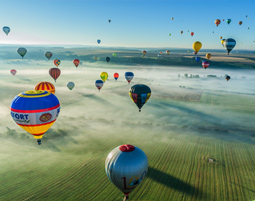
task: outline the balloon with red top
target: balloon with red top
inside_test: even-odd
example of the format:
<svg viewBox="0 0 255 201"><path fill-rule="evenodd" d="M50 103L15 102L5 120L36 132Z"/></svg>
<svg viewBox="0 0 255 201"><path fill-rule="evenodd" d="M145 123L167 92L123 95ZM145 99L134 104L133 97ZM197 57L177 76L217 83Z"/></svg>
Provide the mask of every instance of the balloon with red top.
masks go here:
<svg viewBox="0 0 255 201"><path fill-rule="evenodd" d="M129 195L142 181L145 177L147 173L148 169L148 160L146 154L139 148L132 145L126 144L117 147L110 152L107 157L105 163L105 170L108 177L111 182L126 195L124 200L127 200Z"/></svg>
<svg viewBox="0 0 255 201"><path fill-rule="evenodd" d="M15 69L11 69L13 70L10 70L10 73L14 76L17 72Z"/></svg>
<svg viewBox="0 0 255 201"><path fill-rule="evenodd" d="M207 61L203 61L202 64L203 68L205 68L205 69L209 66L209 62Z"/></svg>
<svg viewBox="0 0 255 201"><path fill-rule="evenodd" d="M73 62L76 67L77 68L80 62L80 60L78 59L74 59Z"/></svg>
<svg viewBox="0 0 255 201"><path fill-rule="evenodd" d="M114 78L117 82L118 77L119 79L119 74L118 73L114 73Z"/></svg>

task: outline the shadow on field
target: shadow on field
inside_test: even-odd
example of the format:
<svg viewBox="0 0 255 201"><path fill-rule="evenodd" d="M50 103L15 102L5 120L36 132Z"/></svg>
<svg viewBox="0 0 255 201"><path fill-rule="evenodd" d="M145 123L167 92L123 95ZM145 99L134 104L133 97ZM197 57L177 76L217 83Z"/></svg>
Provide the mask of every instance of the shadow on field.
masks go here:
<svg viewBox="0 0 255 201"><path fill-rule="evenodd" d="M243 188L248 190L249 191L253 192L254 194L255 192L255 190L250 189L244 186L231 181L228 181L231 183Z"/></svg>
<svg viewBox="0 0 255 201"><path fill-rule="evenodd" d="M205 195L202 191L187 183L171 175L165 173L152 167L149 167L147 177L151 178L151 179L168 187L181 192L184 194L193 195L196 199L197 200L204 200L201 198L205 197Z"/></svg>

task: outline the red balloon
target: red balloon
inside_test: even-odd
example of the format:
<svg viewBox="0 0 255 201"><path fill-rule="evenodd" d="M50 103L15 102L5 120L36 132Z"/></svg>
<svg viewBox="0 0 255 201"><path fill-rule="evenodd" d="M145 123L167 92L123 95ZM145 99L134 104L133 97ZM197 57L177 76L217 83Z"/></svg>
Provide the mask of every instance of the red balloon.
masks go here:
<svg viewBox="0 0 255 201"><path fill-rule="evenodd" d="M203 63L202 61L202 65L205 69L209 66L209 62L208 61L204 61Z"/></svg>
<svg viewBox="0 0 255 201"><path fill-rule="evenodd" d="M59 68L51 68L49 71L50 76L55 80L56 83L57 78L60 76L61 72Z"/></svg>
<svg viewBox="0 0 255 201"><path fill-rule="evenodd" d="M15 69L11 69L13 70L10 70L10 73L14 76L15 75L17 71Z"/></svg>
<svg viewBox="0 0 255 201"><path fill-rule="evenodd" d="M118 77L119 79L119 74L118 73L114 73L114 77L117 82Z"/></svg>
<svg viewBox="0 0 255 201"><path fill-rule="evenodd" d="M78 66L80 62L80 60L78 59L74 59L73 62L76 67L78 67Z"/></svg>
<svg viewBox="0 0 255 201"><path fill-rule="evenodd" d="M194 32L191 32L191 36L195 35L194 34Z"/></svg>

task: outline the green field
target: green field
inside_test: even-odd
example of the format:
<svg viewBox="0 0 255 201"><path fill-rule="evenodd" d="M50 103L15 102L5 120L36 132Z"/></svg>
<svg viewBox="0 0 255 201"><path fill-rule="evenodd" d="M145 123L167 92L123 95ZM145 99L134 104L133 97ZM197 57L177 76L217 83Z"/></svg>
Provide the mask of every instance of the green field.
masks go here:
<svg viewBox="0 0 255 201"><path fill-rule="evenodd" d="M206 70L199 68L147 66L123 65L99 62L83 62L76 70L71 61L63 61L60 66L62 73L56 84L48 74L48 69L53 67L52 61L33 60L29 62L25 59L14 62L6 60L0 63L4 67L0 71L0 113L1 117L0 132L0 201L69 200L123 200L123 195L109 180L104 170L105 160L109 152L114 148L122 144L132 144L139 147L146 153L149 163L149 169L145 180L130 195L130 200L137 200L212 201L246 201L255 199L255 100L254 79L249 71ZM61 107L61 112L56 122L44 136L41 147L37 145L36 140L15 124L9 113L9 106L12 99L20 92L32 89L39 81L49 81L55 84L56 94L60 101ZM152 96L139 114L138 109L129 97L128 92L131 85L141 83L148 85L152 91ZM100 93L94 86L94 82L102 71L108 72L110 76ZM215 79L203 78L208 74L217 74L219 78L226 73L233 73L232 79L227 83L223 78ZM127 71L132 71L135 75L134 79L129 86L123 75ZM183 78L184 73L196 73L201 75L199 79ZM77 86L71 91L65 86L69 81L73 81ZM113 72L120 72L120 79L116 83L113 78ZM17 75L13 77L8 71L13 68L17 69ZM246 80L241 79L242 75L248 76ZM180 73L182 78L177 78Z"/></svg>

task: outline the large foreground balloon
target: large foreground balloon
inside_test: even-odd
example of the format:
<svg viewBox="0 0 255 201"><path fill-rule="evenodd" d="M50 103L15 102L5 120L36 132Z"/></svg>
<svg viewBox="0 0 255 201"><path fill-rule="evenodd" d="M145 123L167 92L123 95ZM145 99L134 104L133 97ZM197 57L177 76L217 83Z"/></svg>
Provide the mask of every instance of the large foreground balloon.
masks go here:
<svg viewBox="0 0 255 201"><path fill-rule="evenodd" d="M17 72L15 69L11 69L13 70L10 70L10 73L14 76Z"/></svg>
<svg viewBox="0 0 255 201"><path fill-rule="evenodd" d="M26 48L20 47L20 49L19 47L17 51L19 55L23 58L27 52Z"/></svg>
<svg viewBox="0 0 255 201"><path fill-rule="evenodd" d="M45 53L46 58L47 58L49 61L52 56L53 55L52 52L48 51Z"/></svg>
<svg viewBox="0 0 255 201"><path fill-rule="evenodd" d="M73 82L69 82L67 85L68 89L71 90L74 88L75 84Z"/></svg>
<svg viewBox="0 0 255 201"><path fill-rule="evenodd" d="M105 170L107 175L109 179L119 190L125 194L124 200L127 200L129 198L129 194L140 184L145 177L148 171L148 160L146 155L141 149L137 147L132 145L127 144L123 145L117 147L110 152L107 157L105 163Z"/></svg>
<svg viewBox="0 0 255 201"><path fill-rule="evenodd" d="M75 59L74 58L73 63L76 67L77 68L80 62L80 60L79 59Z"/></svg>
<svg viewBox="0 0 255 201"><path fill-rule="evenodd" d="M229 38L225 40L223 44L224 44L225 49L227 50L228 54L229 56L229 54L234 47L235 47L236 43L236 41L234 39L230 38Z"/></svg>
<svg viewBox="0 0 255 201"><path fill-rule="evenodd" d="M36 85L34 89L37 90L42 90L47 91L51 93L55 94L55 87L52 83L48 82L44 81L46 82L41 82Z"/></svg>
<svg viewBox="0 0 255 201"><path fill-rule="evenodd" d="M207 61L203 61L202 64L203 68L205 68L205 69L209 66L209 62Z"/></svg>
<svg viewBox="0 0 255 201"><path fill-rule="evenodd" d="M3 28L3 32L4 31L6 35L8 35L10 31L10 28L8 26L4 26Z"/></svg>
<svg viewBox="0 0 255 201"><path fill-rule="evenodd" d="M197 53L201 48L202 46L202 43L198 41L197 41L193 43L193 49L195 52L196 55Z"/></svg>
<svg viewBox="0 0 255 201"><path fill-rule="evenodd" d="M31 90L18 94L12 101L10 107L11 111L11 115L14 121L22 128L34 136L37 140L39 145L41 144L41 139L43 135L53 124L56 120L59 114L60 110L60 105L59 101L55 95L49 92L40 90Z"/></svg>
<svg viewBox="0 0 255 201"><path fill-rule="evenodd" d="M61 61L59 59L55 59L54 62L55 66L58 67L60 65Z"/></svg>
<svg viewBox="0 0 255 201"><path fill-rule="evenodd" d="M119 74L118 73L114 73L114 78L117 82L118 77L119 79Z"/></svg>
<svg viewBox="0 0 255 201"><path fill-rule="evenodd" d="M50 76L55 80L56 83L57 78L60 76L61 72L59 68L51 68L49 71Z"/></svg>
<svg viewBox="0 0 255 201"><path fill-rule="evenodd" d="M101 80L96 80L95 82L95 86L98 88L99 92L100 90L103 86L104 82Z"/></svg>
<svg viewBox="0 0 255 201"><path fill-rule="evenodd" d="M215 22L216 26L217 26L221 23L220 19L216 19Z"/></svg>
<svg viewBox="0 0 255 201"><path fill-rule="evenodd" d="M106 57L107 64L110 60L110 57Z"/></svg>
<svg viewBox="0 0 255 201"><path fill-rule="evenodd" d="M128 82L129 83L130 83L134 76L135 75L131 72L126 72L125 75L125 77Z"/></svg>
<svg viewBox="0 0 255 201"><path fill-rule="evenodd" d="M147 102L151 95L151 90L148 86L141 84L136 84L131 87L129 91L129 95L130 97L137 106L139 108L139 112L141 112L141 109L146 102Z"/></svg>
<svg viewBox="0 0 255 201"><path fill-rule="evenodd" d="M207 52L206 57L208 60L211 58L211 54L209 53L208 54Z"/></svg>
<svg viewBox="0 0 255 201"><path fill-rule="evenodd" d="M100 77L104 83L106 81L108 77L108 73L106 72L102 72L100 75Z"/></svg>

